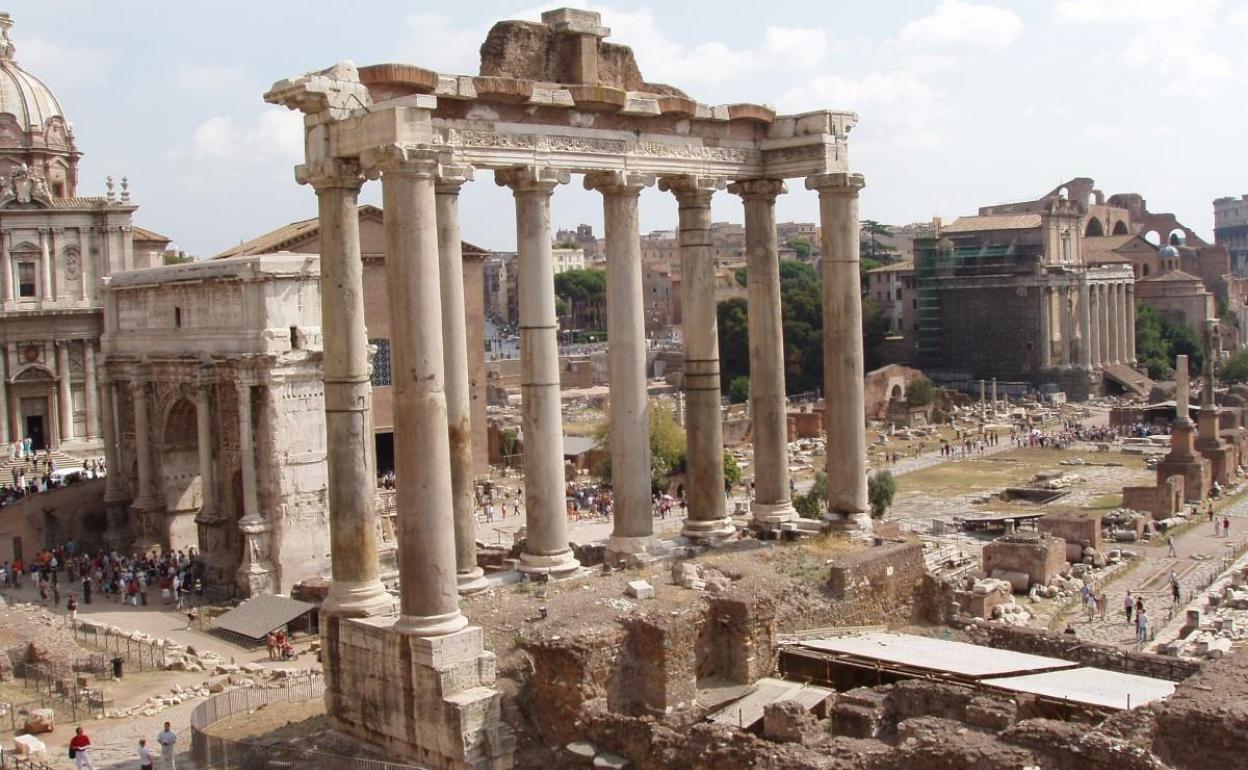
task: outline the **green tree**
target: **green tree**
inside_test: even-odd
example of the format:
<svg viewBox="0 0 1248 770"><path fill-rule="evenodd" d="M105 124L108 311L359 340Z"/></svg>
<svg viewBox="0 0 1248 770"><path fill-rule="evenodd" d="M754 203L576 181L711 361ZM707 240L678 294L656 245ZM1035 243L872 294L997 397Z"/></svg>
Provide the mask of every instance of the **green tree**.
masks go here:
<svg viewBox="0 0 1248 770"><path fill-rule="evenodd" d="M734 269L734 278L739 287L746 287L748 284L748 272L746 267L739 267Z"/></svg>
<svg viewBox="0 0 1248 770"><path fill-rule="evenodd" d="M868 298L862 298L863 322L864 365L866 370L870 371L883 365L881 346L891 331L890 323L882 308L875 301Z"/></svg>
<svg viewBox="0 0 1248 770"><path fill-rule="evenodd" d="M932 381L925 376L920 374L909 380L906 386L906 400L908 407L917 408L926 406L934 400L936 388Z"/></svg>
<svg viewBox="0 0 1248 770"><path fill-rule="evenodd" d="M790 248L794 250L800 260L807 260L813 251L813 247L809 240L800 237L791 239L785 244Z"/></svg>
<svg viewBox="0 0 1248 770"><path fill-rule="evenodd" d="M869 272L882 266L886 263L870 257L864 256L860 258L860 280L862 291L865 294L869 289Z"/></svg>
<svg viewBox="0 0 1248 770"><path fill-rule="evenodd" d="M188 263L196 261L194 257L184 252L165 252L162 260L164 265L172 265Z"/></svg>
<svg viewBox="0 0 1248 770"><path fill-rule="evenodd" d="M749 382L749 378L745 376L737 376L732 379L728 386L727 393L730 402L736 404L744 403L748 400L750 387Z"/></svg>
<svg viewBox="0 0 1248 770"><path fill-rule="evenodd" d="M871 510L871 517L877 519L883 518L887 510L892 504L896 491L896 480L889 470L882 470L872 475L868 481L868 498Z"/></svg>
<svg viewBox="0 0 1248 770"><path fill-rule="evenodd" d="M800 517L808 519L818 519L822 518L824 507L828 498L828 485L826 473L822 471L816 471L813 484L807 492L795 496L793 500L794 506Z"/></svg>
<svg viewBox="0 0 1248 770"><path fill-rule="evenodd" d="M893 261L896 256L896 248L890 245L878 241L880 237L893 237L894 233L891 227L874 220L867 219L860 222L860 233L865 234L867 238L866 242L860 250L867 252L860 255L864 260L869 258L876 263Z"/></svg>
<svg viewBox="0 0 1248 770"><path fill-rule="evenodd" d="M1157 379L1165 378L1173 369L1176 355L1188 355L1189 371L1193 376L1198 375L1203 366L1203 348L1195 330L1160 313L1148 305L1136 304L1136 346L1137 358L1146 368L1150 377Z"/></svg>
<svg viewBox="0 0 1248 770"><path fill-rule="evenodd" d="M686 453L686 433L676 420L674 409L651 403L649 411L651 470L651 491L667 490L669 477L684 468ZM602 450L602 456L593 471L605 483L611 483L611 440L609 420L603 420L595 430L596 446Z"/></svg>
<svg viewBox="0 0 1248 770"><path fill-rule="evenodd" d="M1248 382L1248 348L1241 348L1224 360L1218 368L1217 375L1222 381L1230 383Z"/></svg>
<svg viewBox="0 0 1248 770"><path fill-rule="evenodd" d="M792 260L782 260L779 266L781 290L786 390L789 395L821 389L823 385L822 304L822 288L818 272L809 264ZM720 303L717 307L719 343L721 358L721 386L731 399L734 379L749 376L748 303L744 298L734 298ZM864 345L868 368L879 366L878 347L889 332L888 320L874 303L864 299Z"/></svg>
<svg viewBox="0 0 1248 770"><path fill-rule="evenodd" d="M740 466L735 457L725 449L723 462L724 470L725 484L731 486L735 486L741 483L742 473Z"/></svg>

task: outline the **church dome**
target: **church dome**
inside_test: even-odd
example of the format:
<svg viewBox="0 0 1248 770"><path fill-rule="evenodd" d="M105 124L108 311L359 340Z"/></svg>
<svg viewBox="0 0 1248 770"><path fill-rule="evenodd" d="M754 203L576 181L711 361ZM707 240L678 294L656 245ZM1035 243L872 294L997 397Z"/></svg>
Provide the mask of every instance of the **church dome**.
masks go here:
<svg viewBox="0 0 1248 770"><path fill-rule="evenodd" d="M77 180L77 162L80 155L75 146L72 128L66 119L59 101L48 87L39 79L19 66L15 56L16 48L9 35L13 22L8 13L0 12L0 151L4 151L7 162L0 163L0 174L10 174L24 163L32 175L43 178L55 197L73 196Z"/></svg>

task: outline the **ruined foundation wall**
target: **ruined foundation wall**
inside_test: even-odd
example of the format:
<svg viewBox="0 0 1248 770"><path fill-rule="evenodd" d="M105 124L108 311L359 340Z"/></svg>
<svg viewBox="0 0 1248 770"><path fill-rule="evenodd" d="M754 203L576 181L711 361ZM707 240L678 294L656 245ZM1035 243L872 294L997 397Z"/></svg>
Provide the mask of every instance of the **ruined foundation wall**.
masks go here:
<svg viewBox="0 0 1248 770"><path fill-rule="evenodd" d="M1069 660L1086 666L1120 671L1176 681L1182 681L1202 670L1199 662L1146 653L1125 651L1111 645L1099 644L1070 638L1063 634L1050 633L1041 629L1009 627L974 619L964 627L972 643L994 648Z"/></svg>
<svg viewBox="0 0 1248 770"><path fill-rule="evenodd" d="M832 609L840 625L864 625L894 622L908 622L914 619L916 607L916 595L923 583L925 573L922 544L918 542L905 542L868 549L836 560L829 568L827 584L832 596L838 603Z"/></svg>

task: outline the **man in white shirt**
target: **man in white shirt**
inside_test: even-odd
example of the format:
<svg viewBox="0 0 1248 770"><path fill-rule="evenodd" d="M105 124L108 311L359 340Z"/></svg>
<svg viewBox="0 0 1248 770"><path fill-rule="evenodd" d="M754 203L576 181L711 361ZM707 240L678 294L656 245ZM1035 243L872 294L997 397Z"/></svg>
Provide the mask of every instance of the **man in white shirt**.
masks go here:
<svg viewBox="0 0 1248 770"><path fill-rule="evenodd" d="M177 738L176 734L172 731L170 722L165 722L163 731L158 734L157 739L161 747L161 757L164 770L175 770L175 746Z"/></svg>

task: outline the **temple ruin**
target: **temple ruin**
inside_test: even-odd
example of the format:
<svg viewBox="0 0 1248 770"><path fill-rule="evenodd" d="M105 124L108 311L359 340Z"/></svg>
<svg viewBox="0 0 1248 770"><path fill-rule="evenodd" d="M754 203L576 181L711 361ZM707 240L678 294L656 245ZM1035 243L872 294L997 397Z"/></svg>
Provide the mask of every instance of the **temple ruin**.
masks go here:
<svg viewBox="0 0 1248 770"><path fill-rule="evenodd" d="M405 64L339 65L277 82L264 98L304 113L306 161L295 173L319 197L323 362L332 584L323 610L328 709L339 728L436 768L509 767L513 741L500 720L492 657L459 609L456 576L475 568L470 510L453 502L463 496L466 441L455 441L467 416L463 309L443 269L458 262L458 193L482 170L515 195L518 249L526 528L518 570L558 579L579 572L566 532L550 214L552 195L576 173L602 195L607 232L614 523L607 553L635 558L655 550L650 511L644 320L637 207L640 190L655 184L676 198L682 264L689 517L683 535L692 543L711 544L734 533L724 505L719 370L709 231L711 198L725 188L742 199L746 214L756 484L751 526L769 531L796 519L789 492L775 203L790 178L819 194L822 231L826 420L828 442L829 525L859 531L866 523L866 454L858 251L858 195L864 179L849 170L847 138L857 116L831 110L784 116L755 104L704 105L667 85L645 83L628 48L608 43L597 13L560 8L543 14L541 23L502 21L489 31L478 76L444 74ZM400 587L398 618L378 574L368 350L364 320L357 201L364 180L381 178L384 203L391 318Z"/></svg>

